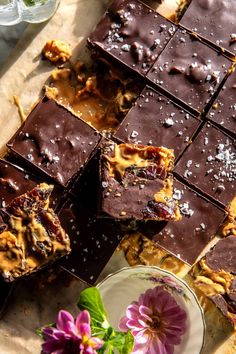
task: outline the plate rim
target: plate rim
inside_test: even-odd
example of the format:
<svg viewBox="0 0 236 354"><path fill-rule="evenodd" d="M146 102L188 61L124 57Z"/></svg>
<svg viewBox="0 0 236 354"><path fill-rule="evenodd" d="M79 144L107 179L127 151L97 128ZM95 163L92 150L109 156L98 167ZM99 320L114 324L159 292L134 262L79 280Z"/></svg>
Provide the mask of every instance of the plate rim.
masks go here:
<svg viewBox="0 0 236 354"><path fill-rule="evenodd" d="M105 282L112 277L124 271L133 269L144 268L148 269L147 268L160 271L165 273L176 279L178 281L182 283L188 290L192 294L197 305L200 311L201 316L202 320L203 328L202 343L199 354L201 353L205 343L206 335L206 325L204 311L195 293L191 288L186 282L186 281L182 279L170 271L161 268L157 266L156 266L155 266L135 265L137 266L126 266L112 273L110 273L96 285L96 288L99 288Z"/></svg>

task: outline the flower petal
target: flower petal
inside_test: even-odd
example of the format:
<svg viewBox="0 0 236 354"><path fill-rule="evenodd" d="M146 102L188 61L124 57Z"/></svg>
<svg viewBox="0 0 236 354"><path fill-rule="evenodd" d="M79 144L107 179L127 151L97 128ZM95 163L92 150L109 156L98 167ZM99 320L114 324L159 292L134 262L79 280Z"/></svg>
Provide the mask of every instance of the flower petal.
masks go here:
<svg viewBox="0 0 236 354"><path fill-rule="evenodd" d="M95 349L99 349L103 346L104 342L104 341L99 338L95 337L91 337L89 341L89 344Z"/></svg>
<svg viewBox="0 0 236 354"><path fill-rule="evenodd" d="M121 331L125 332L129 330L129 327L127 325L127 320L128 320L126 316L124 316L120 319L118 327Z"/></svg>
<svg viewBox="0 0 236 354"><path fill-rule="evenodd" d="M48 354L54 353L55 352L59 350L64 350L65 344L61 342L57 341L50 341L43 343L42 346L43 353Z"/></svg>
<svg viewBox="0 0 236 354"><path fill-rule="evenodd" d="M79 329L78 329L81 336L81 337L85 337L90 338L91 334L91 329L89 324L86 323L82 323L79 325Z"/></svg>
<svg viewBox="0 0 236 354"><path fill-rule="evenodd" d="M129 305L126 310L126 315L129 319L133 319L136 318L139 314L139 306L136 304L131 304L133 305Z"/></svg>
<svg viewBox="0 0 236 354"><path fill-rule="evenodd" d="M89 325L90 327L90 315L88 311L86 310L84 310L80 312L76 319L76 325L78 329L80 327L78 326L82 323L85 323Z"/></svg>
<svg viewBox="0 0 236 354"><path fill-rule="evenodd" d="M140 305L139 308L139 312L141 315L149 320L151 315L152 315L153 312L152 309L146 306L142 305Z"/></svg>
<svg viewBox="0 0 236 354"><path fill-rule="evenodd" d="M68 312L64 310L60 310L62 311L59 311L56 323L57 328L60 330L67 332L68 326L68 322L70 322L74 323L74 319L72 315Z"/></svg>

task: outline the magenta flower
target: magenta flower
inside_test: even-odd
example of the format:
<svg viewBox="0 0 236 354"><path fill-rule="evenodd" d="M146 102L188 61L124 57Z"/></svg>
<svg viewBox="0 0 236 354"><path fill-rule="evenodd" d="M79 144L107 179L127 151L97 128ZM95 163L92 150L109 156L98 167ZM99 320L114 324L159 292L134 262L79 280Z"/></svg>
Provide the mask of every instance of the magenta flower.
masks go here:
<svg viewBox="0 0 236 354"><path fill-rule="evenodd" d="M130 330L134 338L133 354L172 354L174 351L174 346L180 344L182 336L186 330L186 322L187 316L185 311L180 307L172 296L161 286L158 286L153 289L147 290L144 294L140 295L139 299L127 307L126 314L125 316L121 318L119 325L120 330L126 332Z"/></svg>
<svg viewBox="0 0 236 354"><path fill-rule="evenodd" d="M42 349L44 354L97 354L96 349L103 347L103 341L95 337L91 337L90 318L88 311L84 310L77 317L75 321L73 317L68 311L61 310L59 311L56 323L56 327L47 327L43 329L43 336L45 341L42 345Z"/></svg>

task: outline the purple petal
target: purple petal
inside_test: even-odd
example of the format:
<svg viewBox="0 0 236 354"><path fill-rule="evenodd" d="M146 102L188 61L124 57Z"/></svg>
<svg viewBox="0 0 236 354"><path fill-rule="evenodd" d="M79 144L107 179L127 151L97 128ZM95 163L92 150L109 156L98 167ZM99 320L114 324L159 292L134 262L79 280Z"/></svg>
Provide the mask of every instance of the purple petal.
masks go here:
<svg viewBox="0 0 236 354"><path fill-rule="evenodd" d="M47 327L43 329L43 334L46 340L68 340L72 337L71 336L63 331L59 331L58 329L51 327Z"/></svg>
<svg viewBox="0 0 236 354"><path fill-rule="evenodd" d="M77 316L76 321L76 325L78 329L80 327L78 326L82 323L85 323L89 325L90 327L90 316L88 311L86 310L84 310Z"/></svg>
<svg viewBox="0 0 236 354"><path fill-rule="evenodd" d="M153 337L149 344L149 352L147 353L154 354L169 354L173 353L173 349L172 351L169 351L169 350L174 347L170 346L166 347L166 343L162 343L159 339L158 337Z"/></svg>
<svg viewBox="0 0 236 354"><path fill-rule="evenodd" d="M48 341L50 342L46 342L42 344L42 349L45 354L50 354L55 352L59 350L64 350L65 344L58 341Z"/></svg>
<svg viewBox="0 0 236 354"><path fill-rule="evenodd" d="M86 337L90 338L91 334L91 332L90 325L86 323L82 323L79 325L79 329L78 329L80 333L80 334L82 337Z"/></svg>
<svg viewBox="0 0 236 354"><path fill-rule="evenodd" d="M62 311L59 311L56 324L57 328L60 330L67 332L68 328L68 322L70 322L74 323L74 319L72 315L68 312L64 310L60 310Z"/></svg>
<svg viewBox="0 0 236 354"><path fill-rule="evenodd" d="M126 316L124 316L120 319L118 327L120 330L125 332L129 330L129 327L127 325L127 320L128 320Z"/></svg>
<svg viewBox="0 0 236 354"><path fill-rule="evenodd" d="M87 347L85 348L80 350L80 354L95 354L96 353L92 347Z"/></svg>
<svg viewBox="0 0 236 354"><path fill-rule="evenodd" d="M150 320L150 316L151 316L153 312L152 309L142 305L140 305L139 309L139 313L148 320Z"/></svg>
<svg viewBox="0 0 236 354"><path fill-rule="evenodd" d="M127 322L127 326L130 328L136 328L141 329L145 327L141 324L140 324L138 319L136 320L128 320Z"/></svg>
<svg viewBox="0 0 236 354"><path fill-rule="evenodd" d="M129 318L127 319L132 319L136 318L139 314L139 306L136 304L132 304L134 305L129 305L126 310L126 316Z"/></svg>
<svg viewBox="0 0 236 354"><path fill-rule="evenodd" d="M92 347L95 349L99 349L103 346L104 342L104 341L96 337L92 337L89 342L92 343Z"/></svg>

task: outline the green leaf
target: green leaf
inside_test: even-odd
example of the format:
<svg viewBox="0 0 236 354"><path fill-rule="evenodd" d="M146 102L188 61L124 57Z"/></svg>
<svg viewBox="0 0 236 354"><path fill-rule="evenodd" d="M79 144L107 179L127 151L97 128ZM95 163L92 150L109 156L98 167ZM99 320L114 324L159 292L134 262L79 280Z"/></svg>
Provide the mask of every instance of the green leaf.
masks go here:
<svg viewBox="0 0 236 354"><path fill-rule="evenodd" d="M80 293L80 297L77 305L80 310L86 310L90 313L91 321L91 327L92 335L100 338L104 340L104 344L102 348L98 350L98 354L112 354L117 353L117 351L121 354L130 354L132 350L134 341L132 334L129 332L127 333L115 331L111 325L109 324L107 315L98 289L94 287L91 287L86 289Z"/></svg>
<svg viewBox="0 0 236 354"><path fill-rule="evenodd" d="M118 350L120 354L127 354L131 353L133 347L134 339L131 333L129 332L125 333L121 332L116 332L115 331L114 336L109 342L110 345Z"/></svg>
<svg viewBox="0 0 236 354"><path fill-rule="evenodd" d="M109 328L110 326L107 319L107 315L98 289L95 287L91 287L84 290L80 293L80 297L77 306L78 306L80 310L86 310L90 313L92 326L100 324L103 329Z"/></svg>

